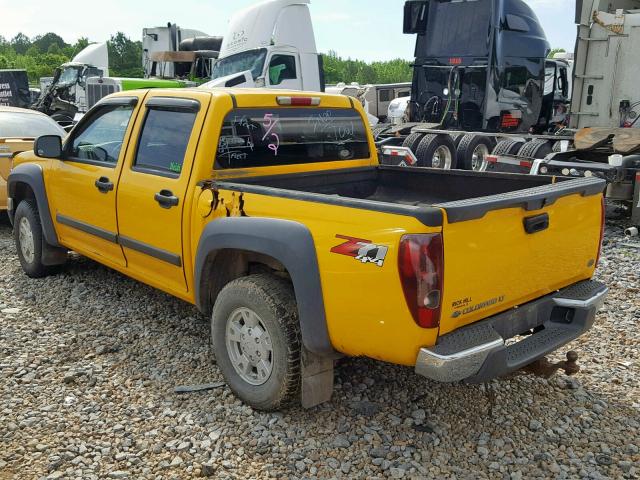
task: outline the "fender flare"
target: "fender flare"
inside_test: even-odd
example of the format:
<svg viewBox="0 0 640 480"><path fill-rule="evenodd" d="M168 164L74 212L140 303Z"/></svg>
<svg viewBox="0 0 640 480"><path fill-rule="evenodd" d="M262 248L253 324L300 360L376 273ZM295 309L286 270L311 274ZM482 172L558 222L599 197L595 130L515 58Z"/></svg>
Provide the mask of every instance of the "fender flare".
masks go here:
<svg viewBox="0 0 640 480"><path fill-rule="evenodd" d="M39 164L31 163L17 165L10 173L7 183L8 198L15 199L16 187L18 183L23 183L28 185L33 192L36 200L39 214L44 236L47 244L56 247L60 246L51 216L44 180L42 168ZM9 215L12 221L17 205L14 201L13 208Z"/></svg>
<svg viewBox="0 0 640 480"><path fill-rule="evenodd" d="M211 256L224 249L232 249L243 250L267 255L282 263L290 274L294 289L298 310L303 343L306 349L321 356L332 356L336 353L331 344L327 324L318 263L314 241L307 227L297 222L285 220L248 217L227 217L210 222L204 229L198 245L194 273L195 297L198 308L203 312L207 293L202 291L202 276L207 261L211 261Z"/></svg>

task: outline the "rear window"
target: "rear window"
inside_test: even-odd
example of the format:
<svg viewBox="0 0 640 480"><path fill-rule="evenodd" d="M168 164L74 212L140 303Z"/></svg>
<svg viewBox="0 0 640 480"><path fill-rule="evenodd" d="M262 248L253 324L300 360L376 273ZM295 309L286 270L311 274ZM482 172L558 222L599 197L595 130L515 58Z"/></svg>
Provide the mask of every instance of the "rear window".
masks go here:
<svg viewBox="0 0 640 480"><path fill-rule="evenodd" d="M237 109L230 112L224 120L216 157L216 169L230 169L362 159L370 158L369 147L366 128L359 113L351 109L303 108L274 108L270 109Z"/></svg>

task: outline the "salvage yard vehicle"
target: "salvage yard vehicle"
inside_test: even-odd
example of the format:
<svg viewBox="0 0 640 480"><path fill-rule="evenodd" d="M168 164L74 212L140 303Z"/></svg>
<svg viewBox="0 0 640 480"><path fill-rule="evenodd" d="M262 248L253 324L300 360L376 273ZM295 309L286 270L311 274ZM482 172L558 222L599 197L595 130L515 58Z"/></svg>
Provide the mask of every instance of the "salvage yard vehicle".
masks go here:
<svg viewBox="0 0 640 480"><path fill-rule="evenodd" d="M375 144L362 106L349 97L291 91L232 89L145 90L116 93L96 105L61 144L59 137L43 136L36 141L34 152L22 154L9 178L9 207L20 264L29 277L43 277L65 261L69 249L195 305L211 320L213 352L226 382L240 399L259 410L276 410L300 398L305 408L330 400L333 387L333 360L342 355L367 357L415 368L418 374L442 382L483 382L515 372L580 336L591 327L607 287L592 279L599 257L604 223L601 178L553 179L548 177L379 166Z"/></svg>
<svg viewBox="0 0 640 480"><path fill-rule="evenodd" d="M559 125L565 126L570 94L570 66L567 60L546 58L551 50L541 25L531 7L522 0L483 0L465 1L443 0L410 0L405 3L404 33L417 34L411 95L406 112L399 112L403 102L396 101L391 115L396 125L375 129L376 140L384 140L411 149L420 166L451 169L481 170L485 158L496 146L503 134L518 134L519 141L512 146L524 154L539 156L545 151L550 154L553 145L548 138L549 134L554 141L572 138L558 135Z"/></svg>
<svg viewBox="0 0 640 480"><path fill-rule="evenodd" d="M35 138L44 135L56 135L63 139L67 134L55 121L43 114L32 110L21 108L0 106L0 211L7 211L7 181L14 156L22 152L32 150Z"/></svg>

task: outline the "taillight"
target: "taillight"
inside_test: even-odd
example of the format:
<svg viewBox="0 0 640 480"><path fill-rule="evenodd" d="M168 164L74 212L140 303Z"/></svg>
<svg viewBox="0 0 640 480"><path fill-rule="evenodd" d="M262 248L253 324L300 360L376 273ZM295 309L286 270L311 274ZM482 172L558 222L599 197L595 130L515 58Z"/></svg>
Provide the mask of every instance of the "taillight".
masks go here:
<svg viewBox="0 0 640 480"><path fill-rule="evenodd" d="M597 257L596 262L596 266L598 265L601 255L603 244L605 227L606 213L605 199L603 194L601 202L601 215L600 236L600 240L599 244Z"/></svg>
<svg viewBox="0 0 640 480"><path fill-rule="evenodd" d="M516 111L511 112L507 112L502 114L501 121L501 128L517 128L520 124L522 117L522 112Z"/></svg>
<svg viewBox="0 0 640 480"><path fill-rule="evenodd" d="M438 328L440 323L444 267L443 254L443 240L441 234L429 234L427 235L407 235L403 236L400 243L398 263L401 282L407 304L416 323L423 328Z"/></svg>

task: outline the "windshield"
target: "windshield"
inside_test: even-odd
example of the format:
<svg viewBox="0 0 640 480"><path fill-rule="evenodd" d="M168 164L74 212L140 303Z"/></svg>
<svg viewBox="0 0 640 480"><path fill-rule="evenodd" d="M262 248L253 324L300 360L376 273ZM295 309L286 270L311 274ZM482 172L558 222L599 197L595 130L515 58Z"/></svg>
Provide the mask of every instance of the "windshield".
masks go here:
<svg viewBox="0 0 640 480"><path fill-rule="evenodd" d="M79 75L80 67L64 67L61 73L57 83L60 85L76 84Z"/></svg>
<svg viewBox="0 0 640 480"><path fill-rule="evenodd" d="M42 135L57 135L62 138L66 136L66 132L53 120L49 117L32 113L8 112L0 112L0 138L36 138Z"/></svg>
<svg viewBox="0 0 640 480"><path fill-rule="evenodd" d="M245 71L250 70L253 78L255 80L262 75L267 52L266 48L241 52L219 60L214 64L212 78L215 79L238 73Z"/></svg>

